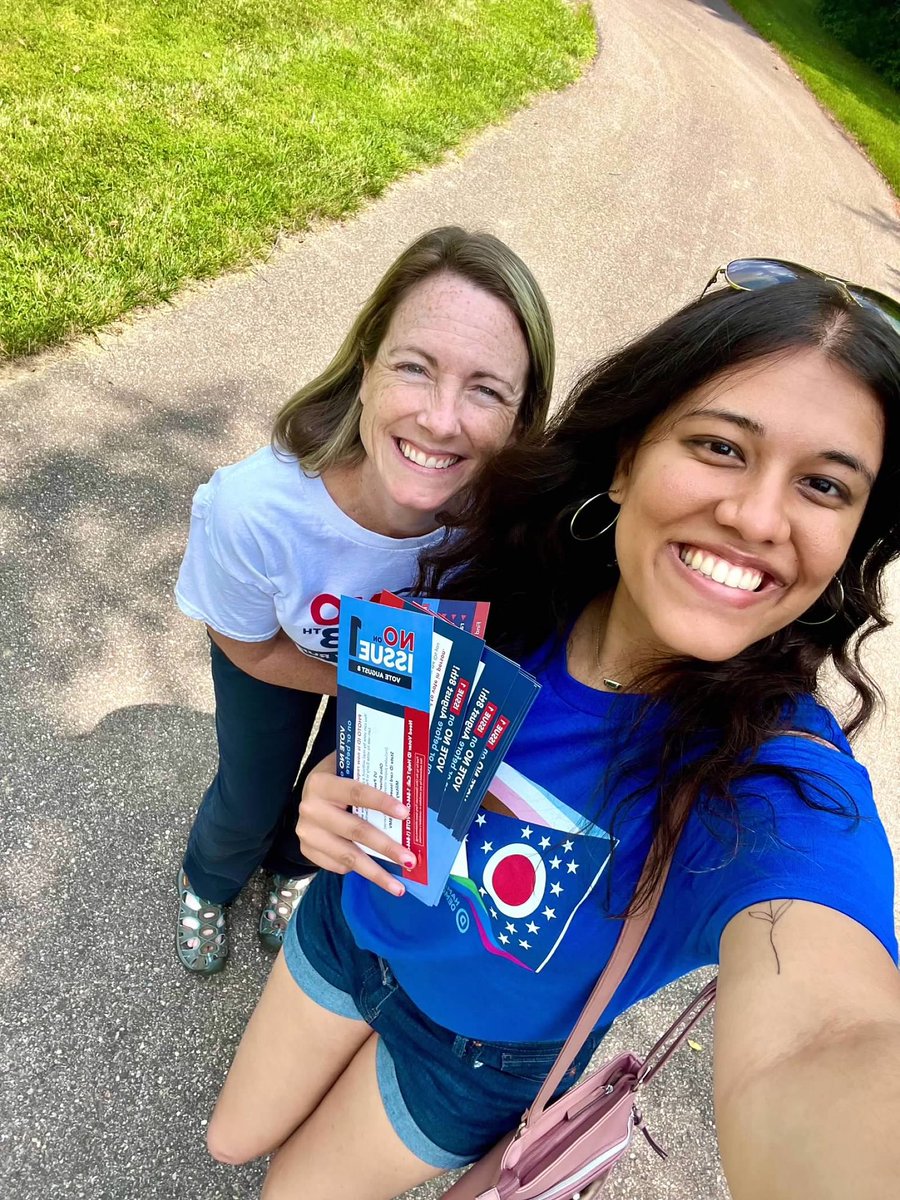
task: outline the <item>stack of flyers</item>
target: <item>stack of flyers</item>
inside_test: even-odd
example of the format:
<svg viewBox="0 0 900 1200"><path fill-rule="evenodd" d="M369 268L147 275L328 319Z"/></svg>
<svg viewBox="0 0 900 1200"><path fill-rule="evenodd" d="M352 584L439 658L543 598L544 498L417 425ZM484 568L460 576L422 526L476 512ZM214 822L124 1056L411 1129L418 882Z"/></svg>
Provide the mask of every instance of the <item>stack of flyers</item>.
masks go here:
<svg viewBox="0 0 900 1200"><path fill-rule="evenodd" d="M485 632L490 605L486 602L452 601L416 597L414 603L418 606L439 616L461 629L483 639ZM406 603L389 592L382 592L378 598L379 602L402 608Z"/></svg>
<svg viewBox="0 0 900 1200"><path fill-rule="evenodd" d="M402 820L363 807L354 810L417 855L416 867L403 870L385 858L387 868L403 876L408 891L427 904L437 905L463 842L496 771L540 688L536 681L511 660L486 646L483 638L488 606L481 603L402 599L384 591L375 602L342 596L339 636L337 774L364 782L404 802L410 814Z"/></svg>

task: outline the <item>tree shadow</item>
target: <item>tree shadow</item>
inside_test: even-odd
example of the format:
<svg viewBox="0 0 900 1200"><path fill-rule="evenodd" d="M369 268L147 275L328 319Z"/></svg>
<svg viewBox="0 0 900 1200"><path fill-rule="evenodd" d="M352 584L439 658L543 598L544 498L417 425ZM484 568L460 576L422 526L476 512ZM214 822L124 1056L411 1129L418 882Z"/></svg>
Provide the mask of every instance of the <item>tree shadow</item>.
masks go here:
<svg viewBox="0 0 900 1200"><path fill-rule="evenodd" d="M847 211L861 218L878 230L892 235L900 240L900 217L886 209L877 207L870 204L867 209L861 209L837 200L840 205Z"/></svg>
<svg viewBox="0 0 900 1200"><path fill-rule="evenodd" d="M690 0L691 3L718 18L741 27L753 36L761 40L761 38L733 8L722 0Z"/></svg>
<svg viewBox="0 0 900 1200"><path fill-rule="evenodd" d="M148 1195L174 1200L189 1196L257 1196L263 1170L260 1164L239 1169L219 1167L204 1151L204 1127L237 1041L265 979L270 961L253 934L261 891L258 881L237 904L232 921L240 959L214 980L188 976L174 956L175 872L196 797L214 767L212 717L178 706L143 705L111 712L89 735L67 739L35 715L25 716L16 729L16 754L5 768L4 855L0 869L0 922L17 933L0 975L6 1069L0 1091L4 1116L3 1195L83 1194L126 1200Z"/></svg>
<svg viewBox="0 0 900 1200"><path fill-rule="evenodd" d="M179 655L172 659L161 648L190 638L173 605L172 590L186 537L192 493L220 462L239 457L241 451L218 449L229 427L228 380L220 388L196 391L165 408L139 392L116 388L97 399L105 408L97 437L74 430L29 429L20 437L19 459L0 485L0 525L5 553L0 571L0 615L9 649L0 662L0 719L5 707L55 713L68 728L90 727L104 710L94 706L112 674L127 688L127 673L152 677L154 698L179 702L188 696ZM203 639L192 639L199 657Z"/></svg>
<svg viewBox="0 0 900 1200"><path fill-rule="evenodd" d="M854 95L869 108L895 123L900 121L900 95L866 65L842 47L810 17L801 17L796 28L791 28L786 19L779 29L779 37L784 46L772 46L777 54L788 53L801 63L824 76L839 89ZM712 15L741 27L760 41L767 41L747 21L721 0L690 0Z"/></svg>
<svg viewBox="0 0 900 1200"><path fill-rule="evenodd" d="M175 873L197 802L214 769L215 747L205 644L201 628L177 615L171 592L187 529L192 493L218 463L241 455L226 402L231 383L168 401L132 390L96 388L89 407L73 408L69 427L47 419L41 405L55 387L53 373L18 383L5 434L13 445L0 480L0 825L0 928L12 936L0 966L0 1009L6 1067L0 1085L1 1192L13 1195L80 1194L127 1200L144 1195L177 1200L187 1196L257 1196L263 1170L259 1164L237 1170L216 1165L203 1149L204 1124L271 962L254 934L262 884L257 879L234 908L237 955L222 976L208 980L187 975L174 958Z"/></svg>

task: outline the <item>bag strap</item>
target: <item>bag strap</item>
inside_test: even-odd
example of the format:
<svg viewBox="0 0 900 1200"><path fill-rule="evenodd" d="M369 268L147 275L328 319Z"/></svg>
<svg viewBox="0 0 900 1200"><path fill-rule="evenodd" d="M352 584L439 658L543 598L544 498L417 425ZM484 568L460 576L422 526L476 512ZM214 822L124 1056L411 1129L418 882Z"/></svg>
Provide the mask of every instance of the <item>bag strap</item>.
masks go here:
<svg viewBox="0 0 900 1200"><path fill-rule="evenodd" d="M584 1008L527 1114L525 1120L528 1124L542 1113L592 1030L600 1019L630 967L641 945L655 913L667 879L671 862L670 858L664 866L657 884L646 905L639 913L626 917L613 951ZM638 884L639 889L649 873L650 857L648 853Z"/></svg>
<svg viewBox="0 0 900 1200"><path fill-rule="evenodd" d="M680 1047L694 1026L716 1000L717 978L713 978L693 999L688 1006L657 1042L647 1055L638 1074L638 1082L642 1084L649 1082L657 1072L665 1066L669 1059Z"/></svg>
<svg viewBox="0 0 900 1200"><path fill-rule="evenodd" d="M666 882L671 864L671 857L664 865L659 880L644 909L638 914L626 917L612 954L573 1029L519 1128L530 1125L543 1112L587 1038L605 1011L635 958L654 916ZM694 1025L715 1001L717 980L713 979L694 998L690 1004L662 1036L647 1055L638 1077L640 1083L646 1083L662 1068L681 1045ZM839 749L824 739L804 731L790 730L788 735L806 738L834 750ZM640 877L637 891L649 873L649 853Z"/></svg>

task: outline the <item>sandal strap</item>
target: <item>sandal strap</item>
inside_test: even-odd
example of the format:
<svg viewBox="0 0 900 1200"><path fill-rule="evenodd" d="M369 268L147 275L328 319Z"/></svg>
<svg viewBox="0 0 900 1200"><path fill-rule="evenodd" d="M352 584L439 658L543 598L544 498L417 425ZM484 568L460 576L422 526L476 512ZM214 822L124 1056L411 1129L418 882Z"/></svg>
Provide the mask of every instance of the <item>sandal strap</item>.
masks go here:
<svg viewBox="0 0 900 1200"><path fill-rule="evenodd" d="M262 920L271 926L272 930L284 934L292 916L309 885L313 876L289 877L276 874L272 878L271 886L263 909Z"/></svg>
<svg viewBox="0 0 900 1200"><path fill-rule="evenodd" d="M310 875L295 878L275 876L268 898L268 906L275 909L279 914L285 914L288 920L307 889L311 880Z"/></svg>
<svg viewBox="0 0 900 1200"><path fill-rule="evenodd" d="M186 874L182 868L178 876L179 908L177 930L178 953L184 965L197 970L200 963L207 968L224 960L228 955L225 906L203 899L190 886Z"/></svg>

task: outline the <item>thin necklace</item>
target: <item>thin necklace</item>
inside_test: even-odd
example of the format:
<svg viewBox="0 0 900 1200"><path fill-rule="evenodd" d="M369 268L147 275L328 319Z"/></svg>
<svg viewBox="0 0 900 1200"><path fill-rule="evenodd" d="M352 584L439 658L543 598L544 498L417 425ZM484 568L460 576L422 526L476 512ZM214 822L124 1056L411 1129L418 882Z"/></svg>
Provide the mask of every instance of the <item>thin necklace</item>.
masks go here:
<svg viewBox="0 0 900 1200"><path fill-rule="evenodd" d="M611 605L605 605L595 624L594 633L594 654L598 671L600 668L599 646L600 642L599 636L601 623L604 616L608 616ZM604 687L613 692L620 692L623 688L622 682L610 677L605 677L601 675L601 680Z"/></svg>

